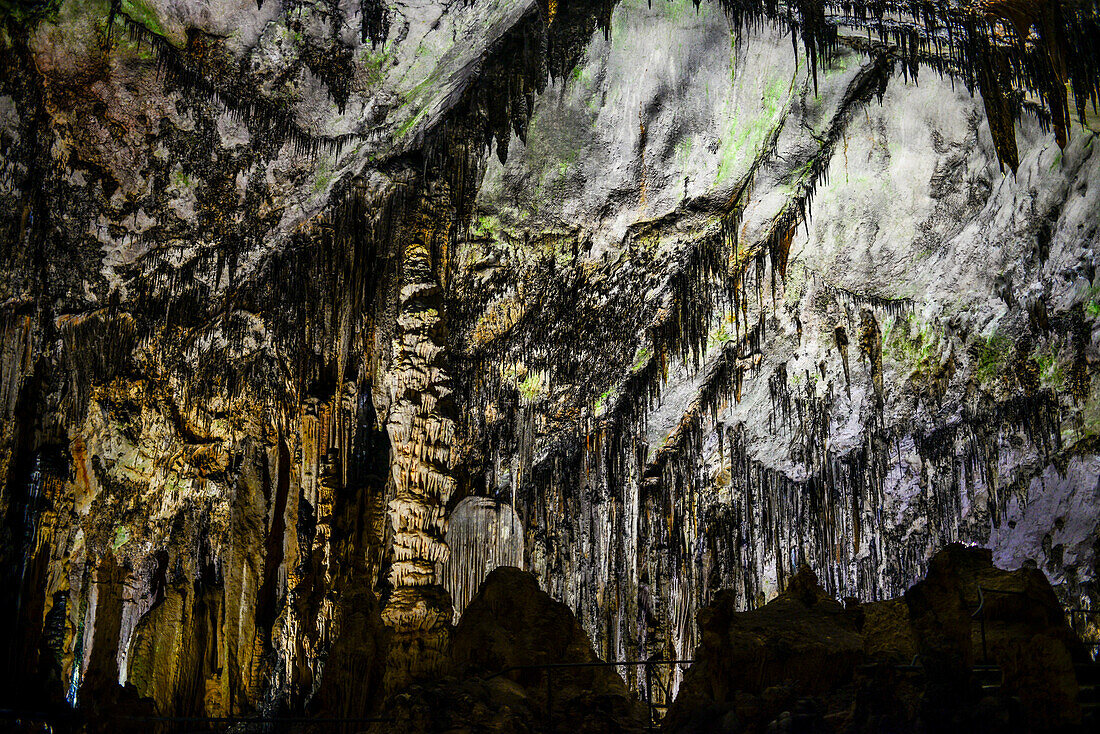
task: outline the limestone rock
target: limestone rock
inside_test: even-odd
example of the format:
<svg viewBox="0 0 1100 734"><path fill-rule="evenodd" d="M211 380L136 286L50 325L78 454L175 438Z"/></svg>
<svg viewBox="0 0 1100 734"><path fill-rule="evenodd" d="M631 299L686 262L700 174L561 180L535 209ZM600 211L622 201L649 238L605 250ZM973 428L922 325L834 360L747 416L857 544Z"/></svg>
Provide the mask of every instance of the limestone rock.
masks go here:
<svg viewBox="0 0 1100 734"><path fill-rule="evenodd" d="M321 682L311 706L320 718L367 718L378 711L382 692L382 679L386 657L387 633L380 616L378 603L370 588L361 582L345 589L336 609L333 626L335 637L325 660Z"/></svg>
<svg viewBox="0 0 1100 734"><path fill-rule="evenodd" d="M642 727L647 712L632 697L616 669L611 667L562 667L549 670L530 666L599 663L591 642L572 612L540 589L534 575L511 567L500 567L489 573L466 608L452 636L451 653L455 670L467 676L489 677L499 674L520 687L533 710L544 716L549 702L554 722L553 731L631 731Z"/></svg>
<svg viewBox="0 0 1100 734"><path fill-rule="evenodd" d="M1053 730L1080 723L1074 662L1075 652L1080 660L1076 638L1066 623L1064 613L1045 576L1035 568L1004 571L993 566L990 550L951 544L934 556L927 576L905 593L922 662L929 679L926 716L937 721L975 704L980 696L970 672L974 664L997 665L1003 672L1002 696L1018 698L1022 707L1023 724L1035 731ZM983 644L981 621L984 617L985 639Z"/></svg>
<svg viewBox="0 0 1100 734"><path fill-rule="evenodd" d="M1100 7L1088 0L909 2L845 0L0 0L0 589L0 706L55 709L109 731L120 708L191 717L374 709L386 695L412 730L452 692L456 707L431 727L523 727L543 715L545 680L451 681L452 589L464 607L490 564L521 559L562 612L517 582L521 602L494 601L567 646L559 650L480 607L482 651L466 646L462 665L487 668L528 655L585 659L589 645L607 658L688 657L700 643L699 610L727 588L722 610L762 609L784 589L780 620L816 620L845 640L840 668L846 677L855 655L853 725L869 731L933 714L918 704L929 685L982 709L971 721L1074 719L1067 677L1055 686L1035 666L1065 672L1064 632L1001 599L987 609L1005 695L978 699L964 673L978 648L965 622L968 571L938 569L906 605L895 599L926 572L933 553L951 540L988 546L1006 569L1035 564L1064 605L1100 608L1100 259L1100 121L1091 102L1100 96ZM839 725L832 683L823 693L794 660L767 658L771 687L735 692L720 727ZM562 726L625 726L638 720L616 680L563 676ZM495 550L482 545L485 515L447 534L452 514L467 500L511 509ZM805 560L830 596L896 600L839 611L795 576ZM797 622L767 643L823 655ZM930 678L904 668L920 650ZM627 688L641 692L645 676L624 670ZM843 626L863 622L859 650Z"/></svg>
<svg viewBox="0 0 1100 734"><path fill-rule="evenodd" d="M718 712L754 732L786 711L791 716L821 721L825 715L845 714L851 699L851 688L857 667L865 661L864 640L860 632L862 620L858 610L848 609L828 596L807 567L793 576L787 589L764 607L746 612L736 612L736 594L722 591L700 616L703 639L665 724L668 731L698 731L703 719Z"/></svg>
<svg viewBox="0 0 1100 734"><path fill-rule="evenodd" d="M801 569L777 598L758 609L737 613L733 593L723 590L700 616L704 641L662 728L671 732L707 731L707 720L722 730L742 732L771 731L899 732L998 731L1072 731L1081 724L1074 661L1083 657L1047 579L1035 569L1006 571L993 567L990 550L951 544L933 557L928 574L909 589L904 598L861 604L853 600L842 606L825 594L810 571ZM983 655L980 619L984 616L987 659ZM980 615L978 589L983 589L984 606Z"/></svg>

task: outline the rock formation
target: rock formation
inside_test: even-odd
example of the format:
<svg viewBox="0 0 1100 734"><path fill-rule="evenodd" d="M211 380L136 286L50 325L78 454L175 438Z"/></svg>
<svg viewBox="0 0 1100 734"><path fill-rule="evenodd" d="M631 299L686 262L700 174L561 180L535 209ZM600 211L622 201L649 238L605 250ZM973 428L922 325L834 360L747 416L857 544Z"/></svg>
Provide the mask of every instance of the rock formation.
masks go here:
<svg viewBox="0 0 1100 734"><path fill-rule="evenodd" d="M452 613L450 598L438 579L437 566L447 560L445 509L455 488L450 466L456 426L452 417L452 382L444 363L446 332L441 311L442 299L428 250L420 241L408 244L403 257L398 316L394 340L394 365L386 381L390 394L390 409L386 425L391 447L391 467L394 496L388 507L393 529L393 557L388 575L392 590L383 610L383 621L395 631L389 655L388 689L399 690L418 678L436 677L444 671L444 654Z"/></svg>
<svg viewBox="0 0 1100 734"><path fill-rule="evenodd" d="M448 658L456 676L423 680L391 698L386 709L392 720L373 725L376 732L478 731L493 732L640 732L648 729L647 711L631 695L615 667L592 666L600 662L593 652L591 641L571 611L539 589L535 576L512 567L498 567L484 579L453 632Z"/></svg>
<svg viewBox="0 0 1100 734"><path fill-rule="evenodd" d="M951 545L932 559L927 577L908 590L905 596L922 664L929 678L930 690L926 703L934 719L953 704L965 710L968 697L976 696L970 676L974 664L995 665L1003 671L1002 693L1019 700L1022 710L1016 726L1030 730L1052 730L1079 723L1081 714L1077 704L1077 685L1073 662L1083 657L1046 578L1038 570L1025 568L1006 573L992 567L989 551ZM975 616L980 624L975 635Z"/></svg>
<svg viewBox="0 0 1100 734"><path fill-rule="evenodd" d="M463 696L455 728L492 720L531 731L545 693L489 673L488 651L460 642L493 596L514 589L511 613L547 635L561 632L603 660L685 659L707 641L708 627L746 612L802 618L847 639L884 670L926 657L931 683L963 697L939 712L880 677L852 675L869 721L898 709L949 726L961 707L982 703L957 682L980 657L962 629L990 560L935 553L954 542L989 548L996 566L1023 570L989 599L986 647L1026 722L1076 721L1065 682L1065 608L1085 634L1097 634L1100 509L1100 284L1096 272L1100 219L1100 8L1095 0L705 0L2 0L0 21L0 588L0 710L111 730L146 726L148 718L371 718L390 710L413 729L432 696ZM614 679L582 678L568 699L624 727L639 722ZM620 669L627 691L665 707L684 679L679 667ZM807 585L804 565L820 582L813 605L779 590ZM497 564L523 567L550 598L519 577L487 576ZM800 714L809 722L833 716L831 693ZM749 641L729 661L759 659ZM1036 658L1060 674L1036 681ZM862 598L857 614L828 600Z"/></svg>
<svg viewBox="0 0 1100 734"><path fill-rule="evenodd" d="M929 573L900 599L863 604L854 599L843 605L826 595L809 568L799 570L782 593L760 609L739 613L734 593L721 592L699 618L702 640L680 694L663 725L665 731L834 731L841 732L990 730L1007 731L1061 731L1082 724L1074 660L1084 658L1044 575L1033 568L1007 572L993 567L989 551L952 544L932 558ZM983 688L975 662L990 667L1000 678Z"/></svg>

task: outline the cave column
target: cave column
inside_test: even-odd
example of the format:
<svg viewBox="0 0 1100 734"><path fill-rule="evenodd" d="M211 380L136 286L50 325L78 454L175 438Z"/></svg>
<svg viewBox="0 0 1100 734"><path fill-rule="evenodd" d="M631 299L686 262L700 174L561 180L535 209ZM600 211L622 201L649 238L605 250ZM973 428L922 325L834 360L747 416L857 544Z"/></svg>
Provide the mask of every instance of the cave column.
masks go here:
<svg viewBox="0 0 1100 734"><path fill-rule="evenodd" d="M390 466L395 495L388 508L393 530L393 559L389 577L393 590L383 610L383 621L394 631L386 671L386 691L398 690L413 680L438 676L446 665L445 651L452 614L451 599L440 583L436 569L447 557L445 508L454 488L451 457L455 428L450 376L443 365L446 330L443 318L443 298L428 248L418 241L406 246L402 266L397 324L393 344L393 367L384 381L391 405L386 425L391 444Z"/></svg>

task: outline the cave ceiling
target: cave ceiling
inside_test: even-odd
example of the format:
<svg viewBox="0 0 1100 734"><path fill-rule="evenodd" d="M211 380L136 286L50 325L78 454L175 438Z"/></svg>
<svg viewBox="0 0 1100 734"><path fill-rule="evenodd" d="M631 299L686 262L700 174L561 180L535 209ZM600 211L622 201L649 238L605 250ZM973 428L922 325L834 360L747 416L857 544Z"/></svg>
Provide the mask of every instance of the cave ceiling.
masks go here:
<svg viewBox="0 0 1100 734"><path fill-rule="evenodd" d="M0 626L28 631L9 640L4 681L74 701L106 680L130 683L161 710L212 715L321 698L324 657L344 655L350 610L372 608L390 631L391 662L369 673L384 692L441 669L456 599L469 600L488 564L521 564L574 612L603 657L687 656L699 640L695 614L725 587L748 609L773 597L804 562L832 595L880 599L904 592L945 542L987 545L1005 566L1038 565L1067 605L1098 601L1100 284L1096 272L1100 217L1100 7L1095 0L703 0L0 0L0 584L16 591L0 610ZM481 548L484 527L516 546ZM186 682L191 669L206 677L202 692Z"/></svg>

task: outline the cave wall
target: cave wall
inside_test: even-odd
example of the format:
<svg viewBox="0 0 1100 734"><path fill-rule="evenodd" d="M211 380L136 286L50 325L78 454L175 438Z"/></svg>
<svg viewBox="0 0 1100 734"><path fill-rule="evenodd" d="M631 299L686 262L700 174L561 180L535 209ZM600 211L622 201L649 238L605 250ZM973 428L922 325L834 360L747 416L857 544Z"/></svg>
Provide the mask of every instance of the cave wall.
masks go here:
<svg viewBox="0 0 1100 734"><path fill-rule="evenodd" d="M468 310L468 352L483 362L481 385L503 380L515 389L483 393L494 452L481 461L488 493L514 503L527 525L527 561L553 593L575 608L604 657L689 656L696 642L695 612L717 589L736 588L745 607L773 598L800 563L809 562L832 594L878 599L897 595L918 578L933 550L954 540L990 546L1005 568L1036 564L1049 575L1067 605L1090 605L1096 593L1095 357L1096 117L1076 126L1063 149L1036 118L1023 118L1016 133L1020 168L1004 172L979 95L927 70L916 80L903 67L845 46L818 76L787 53L791 37L772 27L738 39L713 7L622 2L613 11L610 37L595 33L578 68L538 98L524 148L514 143L505 164L490 163L477 199L463 282L485 308ZM694 259L729 228L735 215L735 251L716 265ZM708 292L703 273L730 273L725 292ZM579 432L563 416L584 415Z"/></svg>
<svg viewBox="0 0 1100 734"><path fill-rule="evenodd" d="M443 647L452 600L469 600L494 559L524 566L577 615L603 657L690 656L697 612L719 588L733 588L745 608L762 604L804 560L833 594L880 598L903 591L942 542L988 543L1005 566L1037 562L1068 602L1095 601L1097 517L1096 248L1100 188L1094 107L1061 147L1034 105L1021 114L1008 156L1003 119L989 116L992 91L915 68L894 44L843 28L828 63L808 50L809 24L747 22L734 3L649 2L214 2L61 0L4 16L0 89L0 310L0 504L1 626L19 630L3 647L5 700L105 708L121 697L148 698L157 712L206 716L276 709L362 715L407 671L383 665L389 650ZM503 509L461 524L450 537L475 550L448 560L446 518L471 497ZM523 547L485 553L476 540L514 512ZM403 634L432 618L433 641Z"/></svg>
<svg viewBox="0 0 1100 734"><path fill-rule="evenodd" d="M27 633L5 638L5 703L108 705L125 683L164 714L215 715L304 706L318 690L326 654L345 627L382 657L390 638L380 629L378 602L390 596L391 529L386 510L395 493L387 426L402 351L393 342L406 243L415 242L431 255L434 278L446 278L448 245L464 187L477 178L484 140L512 134L512 100L521 105L543 82L547 36L533 3L450 4L78 2L68 0L4 12L0 109L3 115L3 424L0 506L3 518L4 625ZM329 710L362 714L380 682L345 644L337 648L346 680L318 699ZM365 623L341 602L346 592L373 609Z"/></svg>

